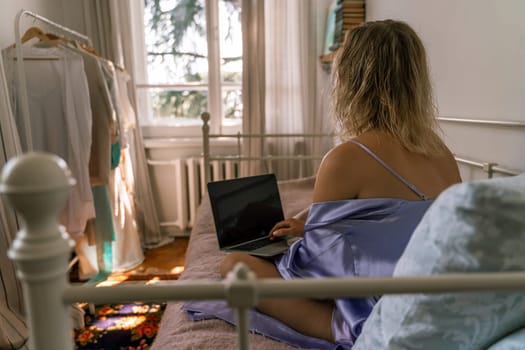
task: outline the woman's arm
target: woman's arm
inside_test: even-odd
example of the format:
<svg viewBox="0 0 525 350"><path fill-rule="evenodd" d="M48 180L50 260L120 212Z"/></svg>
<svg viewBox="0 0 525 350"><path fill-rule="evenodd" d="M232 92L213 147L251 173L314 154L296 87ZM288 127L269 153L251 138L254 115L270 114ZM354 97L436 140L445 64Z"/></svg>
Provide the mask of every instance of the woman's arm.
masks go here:
<svg viewBox="0 0 525 350"><path fill-rule="evenodd" d="M308 207L302 210L298 213L291 218L293 218L305 221L308 215L310 208L310 206L308 206Z"/></svg>

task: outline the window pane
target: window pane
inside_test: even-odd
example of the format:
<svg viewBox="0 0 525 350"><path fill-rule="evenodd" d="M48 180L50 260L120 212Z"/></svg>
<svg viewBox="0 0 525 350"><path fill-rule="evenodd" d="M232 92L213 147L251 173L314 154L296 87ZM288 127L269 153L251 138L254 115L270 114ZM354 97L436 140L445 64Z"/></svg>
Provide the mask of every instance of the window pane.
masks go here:
<svg viewBox="0 0 525 350"><path fill-rule="evenodd" d="M241 18L241 9L240 0L219 0L219 22L221 63L222 81L229 82L241 83L242 79L242 41Z"/></svg>
<svg viewBox="0 0 525 350"><path fill-rule="evenodd" d="M224 114L223 123L225 125L237 125L241 123L242 119L242 92L239 86L236 88L224 88L222 93L223 101L223 110Z"/></svg>
<svg viewBox="0 0 525 350"><path fill-rule="evenodd" d="M152 109L154 114L154 118L159 121L164 120L171 120L175 119L179 121L183 121L188 118L200 120L199 117L201 113L207 110L207 90L177 90L155 89L149 89L149 95Z"/></svg>
<svg viewBox="0 0 525 350"><path fill-rule="evenodd" d="M148 77L149 83L156 84L196 82L206 82L208 69L207 60L206 22L204 0L145 0L145 31L146 51L148 66Z"/></svg>
<svg viewBox="0 0 525 350"><path fill-rule="evenodd" d="M215 113L223 115L222 121L224 125L240 126L242 118L242 97L241 93L242 71L241 0L212 0L210 9L205 8L206 0L144 0L145 37L147 64L147 82L139 87L137 101L143 107L149 123L158 125L167 124L175 125L186 124L188 119L193 119L200 123L200 113L219 107L208 105L209 98L215 100L219 94L223 101L222 110ZM218 35L207 35L206 16L217 16L212 23L218 23ZM218 40L220 56L209 57L208 40ZM214 86L209 86L209 77L219 77L220 73L220 79L212 79ZM210 67L221 72L209 71ZM213 61L209 66L209 58Z"/></svg>

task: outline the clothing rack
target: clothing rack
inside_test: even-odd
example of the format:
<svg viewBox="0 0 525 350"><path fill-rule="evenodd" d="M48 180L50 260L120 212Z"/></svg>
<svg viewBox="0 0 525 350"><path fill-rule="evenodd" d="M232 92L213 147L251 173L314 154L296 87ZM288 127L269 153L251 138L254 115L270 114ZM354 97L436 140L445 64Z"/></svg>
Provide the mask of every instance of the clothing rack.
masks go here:
<svg viewBox="0 0 525 350"><path fill-rule="evenodd" d="M21 19L25 16L33 18L33 20L39 21L52 28L53 31L73 40L82 42L92 47L91 39L85 35L52 21L42 16L23 9L15 16L15 36L16 66L17 77L19 81L18 88L18 94L21 102L20 105L25 138L25 151L33 151L32 134L30 126L29 106L28 101L26 79L24 65L23 61L22 46L20 30Z"/></svg>

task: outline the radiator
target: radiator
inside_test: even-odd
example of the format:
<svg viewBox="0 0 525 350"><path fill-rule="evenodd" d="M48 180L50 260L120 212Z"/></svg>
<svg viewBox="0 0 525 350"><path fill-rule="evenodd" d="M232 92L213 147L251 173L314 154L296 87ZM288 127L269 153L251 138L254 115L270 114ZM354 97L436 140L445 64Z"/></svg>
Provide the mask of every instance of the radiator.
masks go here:
<svg viewBox="0 0 525 350"><path fill-rule="evenodd" d="M187 206L188 210L188 227L192 227L195 219L196 211L200 203L203 196L206 195L206 181L204 171L204 159L201 157L190 157L185 160L186 174L187 181L184 187L188 195L186 203L180 203L181 206ZM235 160L215 160L210 162L210 180L214 181L237 178L239 175L239 162Z"/></svg>
<svg viewBox="0 0 525 350"><path fill-rule="evenodd" d="M193 227L197 209L201 202L203 196L206 195L206 181L204 171L204 159L201 157L183 157L170 160L148 160L148 164L153 167L152 177L154 182L153 186L155 189L159 214L161 228L171 231L186 233ZM239 176L239 163L235 160L215 160L210 163L210 177L211 181L215 181L235 178Z"/></svg>

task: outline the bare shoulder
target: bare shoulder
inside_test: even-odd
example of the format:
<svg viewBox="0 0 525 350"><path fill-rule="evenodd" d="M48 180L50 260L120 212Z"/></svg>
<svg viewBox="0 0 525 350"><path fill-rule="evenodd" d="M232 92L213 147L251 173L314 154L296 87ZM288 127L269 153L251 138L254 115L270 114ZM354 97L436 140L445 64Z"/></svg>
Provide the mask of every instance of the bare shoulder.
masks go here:
<svg viewBox="0 0 525 350"><path fill-rule="evenodd" d="M346 142L335 147L326 154L321 163L317 175L314 190L314 202L330 201L337 200L356 198L359 191L359 172L362 155L354 144L350 142Z"/></svg>
<svg viewBox="0 0 525 350"><path fill-rule="evenodd" d="M447 148L445 148L446 152L445 156L443 158L443 165L446 170L445 173L448 175L447 178L451 183L457 183L462 181L459 170L457 162L453 153Z"/></svg>

